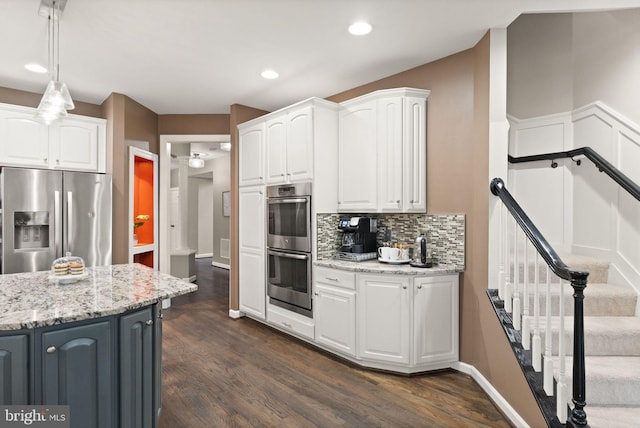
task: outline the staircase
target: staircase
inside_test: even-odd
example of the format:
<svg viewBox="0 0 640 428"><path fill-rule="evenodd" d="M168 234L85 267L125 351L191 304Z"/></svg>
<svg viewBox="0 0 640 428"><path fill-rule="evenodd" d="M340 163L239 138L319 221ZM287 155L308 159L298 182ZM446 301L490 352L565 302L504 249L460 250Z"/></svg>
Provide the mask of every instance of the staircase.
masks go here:
<svg viewBox="0 0 640 428"><path fill-rule="evenodd" d="M592 428L631 427L640 427L640 317L635 316L638 296L635 291L627 287L608 283L608 263L597 260L573 255L562 255L562 260L573 269L590 273L584 301L585 349L587 420ZM551 354L558 356L559 336L559 320L560 284L552 284L550 296L539 294L540 322L540 333L543 352L546 338L546 327L545 310L548 298L551 311ZM566 355L572 355L573 331L573 288L566 282L561 289L564 294L565 332ZM565 372L568 397L572 397L571 358L567 358ZM523 303L528 306L528 314L534 314L534 287L530 286ZM557 382L559 378L558 357L554 357L554 377ZM534 326L533 316L527 316L527 322Z"/></svg>

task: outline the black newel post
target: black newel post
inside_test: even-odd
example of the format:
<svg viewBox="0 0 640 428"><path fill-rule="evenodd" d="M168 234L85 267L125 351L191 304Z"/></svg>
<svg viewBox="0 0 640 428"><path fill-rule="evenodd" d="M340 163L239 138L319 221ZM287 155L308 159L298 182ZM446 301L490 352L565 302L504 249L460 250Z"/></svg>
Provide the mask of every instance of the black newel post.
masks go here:
<svg viewBox="0 0 640 428"><path fill-rule="evenodd" d="M587 284L587 279L588 273L580 273L582 275L572 278L571 283L574 290L574 327L573 350L573 395L572 400L574 407L568 422L574 427L588 427L586 412L583 410L586 405L586 385L584 339L584 312L583 308L584 298L584 290Z"/></svg>

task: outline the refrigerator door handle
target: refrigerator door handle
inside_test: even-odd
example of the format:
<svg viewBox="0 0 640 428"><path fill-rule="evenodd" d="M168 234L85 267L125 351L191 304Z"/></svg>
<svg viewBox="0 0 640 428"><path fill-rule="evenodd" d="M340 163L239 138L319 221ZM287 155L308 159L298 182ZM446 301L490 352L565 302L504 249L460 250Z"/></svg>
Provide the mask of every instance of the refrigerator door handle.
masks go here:
<svg viewBox="0 0 640 428"><path fill-rule="evenodd" d="M73 253L72 242L73 244L73 236L72 231L73 217L72 219L73 211L73 192L69 191L67 194L67 223L66 227L67 239L67 251Z"/></svg>
<svg viewBox="0 0 640 428"><path fill-rule="evenodd" d="M55 249L56 257L61 257L62 233L62 223L61 210L60 191L56 190L54 193L54 206L55 228L54 234L55 244Z"/></svg>

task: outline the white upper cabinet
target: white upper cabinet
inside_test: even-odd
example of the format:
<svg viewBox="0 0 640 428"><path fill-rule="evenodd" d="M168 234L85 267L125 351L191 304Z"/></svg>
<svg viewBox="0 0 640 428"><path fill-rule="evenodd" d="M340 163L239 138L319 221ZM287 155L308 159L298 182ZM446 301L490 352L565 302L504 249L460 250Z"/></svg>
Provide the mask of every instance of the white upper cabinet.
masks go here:
<svg viewBox="0 0 640 428"><path fill-rule="evenodd" d="M268 183L284 183L286 180L287 167L286 162L287 157L286 136L286 114L281 114L267 121L265 125L266 141L266 157L267 161L266 166L267 171L266 175Z"/></svg>
<svg viewBox="0 0 640 428"><path fill-rule="evenodd" d="M313 107L307 105L290 111L287 115L286 166L287 181L292 182L310 181L313 177L314 126L313 113Z"/></svg>
<svg viewBox="0 0 640 428"><path fill-rule="evenodd" d="M11 111L0 107L0 161L3 165L26 166L30 167L47 168L49 164L48 128L40 122L36 120L33 113Z"/></svg>
<svg viewBox="0 0 640 428"><path fill-rule="evenodd" d="M339 179L338 212L426 212L426 99L431 91L408 88L400 88L377 91L345 102L340 105L339 126Z"/></svg>
<svg viewBox="0 0 640 428"><path fill-rule="evenodd" d="M282 112L274 116L266 122L267 176L267 184L274 184L310 181L313 177L313 106L307 105Z"/></svg>
<svg viewBox="0 0 640 428"><path fill-rule="evenodd" d="M20 106L0 105L0 164L5 165L81 171L99 172L104 173L106 168L106 121L102 119L72 115L48 126L35 119L35 109Z"/></svg>
<svg viewBox="0 0 640 428"><path fill-rule="evenodd" d="M239 186L285 184L299 182L309 182L313 183L314 212L335 212L338 175L335 168L338 163L337 142L338 104L314 97L238 125L239 135Z"/></svg>
<svg viewBox="0 0 640 428"><path fill-rule="evenodd" d="M101 172L105 172L106 167L105 158L101 153L105 153L106 130L102 124L89 120L66 119L50 126L49 141L49 158L52 163L51 167L56 169Z"/></svg>
<svg viewBox="0 0 640 428"><path fill-rule="evenodd" d="M376 183L378 172L376 162L376 100L359 103L341 108L339 114L338 175L338 212L354 211L359 212L371 212L377 210Z"/></svg>
<svg viewBox="0 0 640 428"><path fill-rule="evenodd" d="M251 124L238 126L239 132L239 186L256 185L264 184L264 142L265 126L264 122L252 123Z"/></svg>
<svg viewBox="0 0 640 428"><path fill-rule="evenodd" d="M426 188L427 184L426 165L426 119L427 115L426 108L426 97L404 96L403 142L403 212L426 212Z"/></svg>

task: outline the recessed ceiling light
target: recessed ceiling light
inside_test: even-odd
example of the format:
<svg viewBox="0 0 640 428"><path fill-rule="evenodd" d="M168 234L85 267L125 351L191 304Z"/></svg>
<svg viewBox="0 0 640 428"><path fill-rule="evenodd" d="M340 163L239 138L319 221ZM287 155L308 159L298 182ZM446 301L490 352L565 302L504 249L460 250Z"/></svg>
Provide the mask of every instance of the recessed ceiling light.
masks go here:
<svg viewBox="0 0 640 428"><path fill-rule="evenodd" d="M261 73L261 75L262 77L266 79L275 79L279 77L279 75L276 71L269 69L265 70Z"/></svg>
<svg viewBox="0 0 640 428"><path fill-rule="evenodd" d="M349 27L349 32L353 35L365 35L371 32L372 28L372 26L368 23L361 21L353 23Z"/></svg>
<svg viewBox="0 0 640 428"><path fill-rule="evenodd" d="M28 70L37 73L46 73L48 70L44 67L38 64L34 63L30 63L23 66Z"/></svg>

